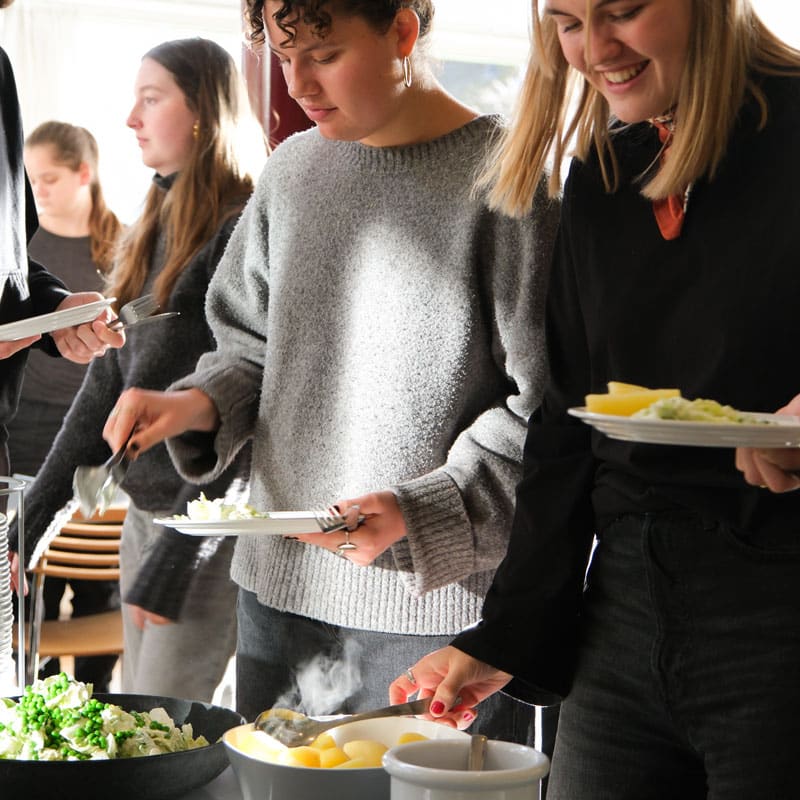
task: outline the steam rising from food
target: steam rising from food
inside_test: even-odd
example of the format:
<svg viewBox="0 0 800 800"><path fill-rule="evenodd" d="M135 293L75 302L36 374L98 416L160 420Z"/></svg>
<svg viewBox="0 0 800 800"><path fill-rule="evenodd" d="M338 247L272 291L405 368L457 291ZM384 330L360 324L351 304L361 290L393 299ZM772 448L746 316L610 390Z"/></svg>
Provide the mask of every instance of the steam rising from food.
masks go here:
<svg viewBox="0 0 800 800"><path fill-rule="evenodd" d="M319 654L301 666L295 677L295 685L276 700L273 706L294 709L308 716L322 716L341 712L347 699L355 694L362 686L360 658L361 646L353 640L345 640L340 659L323 654Z"/></svg>

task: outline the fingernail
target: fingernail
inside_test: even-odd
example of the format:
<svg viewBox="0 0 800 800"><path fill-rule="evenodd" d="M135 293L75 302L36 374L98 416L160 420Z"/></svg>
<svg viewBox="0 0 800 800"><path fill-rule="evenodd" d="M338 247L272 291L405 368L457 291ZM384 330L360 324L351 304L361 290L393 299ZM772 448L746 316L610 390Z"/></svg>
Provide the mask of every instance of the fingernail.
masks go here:
<svg viewBox="0 0 800 800"><path fill-rule="evenodd" d="M465 722L470 722L475 718L475 714L472 712L467 711L469 712L464 712L462 715L462 720Z"/></svg>
<svg viewBox="0 0 800 800"><path fill-rule="evenodd" d="M444 703L440 701L434 701L430 707L430 712L435 715L439 715L443 713L445 709Z"/></svg>

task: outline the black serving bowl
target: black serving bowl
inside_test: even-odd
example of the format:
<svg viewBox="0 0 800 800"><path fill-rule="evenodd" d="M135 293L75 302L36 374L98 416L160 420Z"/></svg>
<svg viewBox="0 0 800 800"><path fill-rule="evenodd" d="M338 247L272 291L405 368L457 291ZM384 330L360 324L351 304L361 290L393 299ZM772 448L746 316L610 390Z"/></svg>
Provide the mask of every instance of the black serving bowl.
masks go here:
<svg viewBox="0 0 800 800"><path fill-rule="evenodd" d="M163 707L177 726L190 722L195 737L202 735L210 742L209 746L186 751L133 758L85 761L44 761L0 760L0 798L32 798L57 798L61 800L163 800L178 797L211 781L223 771L229 763L225 747L220 738L224 732L245 722L241 715L229 709L200 702L168 697L132 694L98 694L92 696L101 701L117 705L127 711L148 711L157 707Z"/></svg>

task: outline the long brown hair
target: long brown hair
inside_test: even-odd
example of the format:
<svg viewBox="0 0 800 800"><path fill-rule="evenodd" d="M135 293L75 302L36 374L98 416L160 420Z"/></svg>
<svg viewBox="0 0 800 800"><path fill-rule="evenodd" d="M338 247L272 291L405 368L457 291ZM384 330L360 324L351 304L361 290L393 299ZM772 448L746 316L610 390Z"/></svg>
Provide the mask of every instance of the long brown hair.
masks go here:
<svg viewBox="0 0 800 800"><path fill-rule="evenodd" d="M692 0L692 22L686 64L676 97L676 125L669 159L652 179L642 186L642 195L656 200L682 191L701 176L712 178L723 157L737 116L748 95L761 106L762 126L766 121L766 101L753 80L754 74L796 74L800 64L800 53L776 37L758 18L749 0ZM515 215L525 214L530 208L538 182L551 166L548 185L551 196L560 192L560 166L574 137L576 158L585 159L593 146L597 149L606 188L612 192L618 183L608 104L583 76L568 65L558 42L556 20L540 10L541 0L533 0L533 39L527 71L515 114L514 123L499 143L477 185L490 188L489 198L493 206ZM567 117L571 98L576 98L574 115ZM587 0L587 18L592 7L592 0Z"/></svg>
<svg viewBox="0 0 800 800"><path fill-rule="evenodd" d="M123 238L112 279L112 292L120 305L140 294L146 280L159 233L164 231L166 244L165 263L154 285L154 291L161 306L166 307L171 293L181 273L204 244L208 242L225 219L239 212L253 189L252 179L242 171L234 150L234 132L240 112L241 86L233 59L224 49L212 41L200 38L190 38L165 42L148 51L143 57L154 60L170 72L198 120L190 156L167 193L154 184L146 195L143 212Z"/></svg>
<svg viewBox="0 0 800 800"><path fill-rule="evenodd" d="M91 208L88 222L91 258L100 271L105 274L111 270L116 244L123 227L118 218L107 206L99 179L99 149L95 138L87 129L64 122L56 121L47 121L38 126L25 140L25 147L44 146L52 147L54 161L77 173L85 162L88 166L91 174L89 186L91 202Z"/></svg>

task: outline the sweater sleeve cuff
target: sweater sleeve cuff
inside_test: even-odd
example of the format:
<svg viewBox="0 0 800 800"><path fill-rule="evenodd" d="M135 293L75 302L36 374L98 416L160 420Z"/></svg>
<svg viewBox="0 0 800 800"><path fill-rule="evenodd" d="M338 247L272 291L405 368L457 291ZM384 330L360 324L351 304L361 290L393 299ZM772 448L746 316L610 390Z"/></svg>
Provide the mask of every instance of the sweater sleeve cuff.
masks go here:
<svg viewBox="0 0 800 800"><path fill-rule="evenodd" d="M199 388L212 399L220 415L220 427L213 433L191 431L167 441L167 448L182 477L196 484L210 483L217 479L234 458L246 441L250 438L255 422L254 416L258 404L248 397L242 397L239 392L232 396L230 386L235 383L226 370L214 371L209 370L203 373L196 373L174 383L168 389L175 390Z"/></svg>
<svg viewBox="0 0 800 800"><path fill-rule="evenodd" d="M165 528L155 547L150 550L140 567L136 579L123 597L124 602L137 606L175 621L179 619L183 604L190 588L202 538L187 537Z"/></svg>
<svg viewBox="0 0 800 800"><path fill-rule="evenodd" d="M470 522L459 491L454 481L444 471L435 471L391 488L396 496L406 524L407 538L393 548L396 565L406 581L409 592L415 597L453 582L454 575L463 576L473 571L474 551Z"/></svg>

